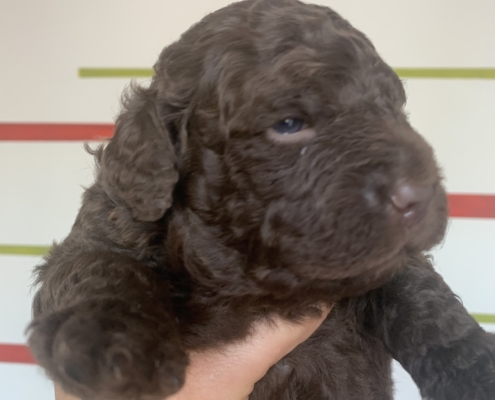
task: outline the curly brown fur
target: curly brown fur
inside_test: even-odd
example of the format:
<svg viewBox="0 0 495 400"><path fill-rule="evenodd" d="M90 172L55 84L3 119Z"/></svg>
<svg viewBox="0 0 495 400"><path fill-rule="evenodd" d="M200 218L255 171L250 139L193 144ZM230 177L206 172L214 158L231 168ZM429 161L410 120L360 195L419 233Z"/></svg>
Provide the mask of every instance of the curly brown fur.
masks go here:
<svg viewBox="0 0 495 400"><path fill-rule="evenodd" d="M495 396L495 340L478 326L422 255L443 239L447 217L446 197L432 149L410 125L403 111L406 96L398 76L383 62L368 39L330 9L289 0L247 0L210 14L161 53L150 87L131 87L117 121L114 139L95 152L98 168L96 183L85 192L82 206L70 235L53 249L36 273L40 287L35 299L29 342L36 359L65 390L86 399L160 399L178 390L183 383L188 351L214 347L247 337L254 321L278 314L292 321L315 311L314 304L338 302L330 316L314 336L271 369L252 394L253 400L284 399L383 400L393 398L389 357L395 357L412 375L425 398L439 400L489 400ZM288 118L303 120L305 129L291 136L279 135L274 126ZM415 195L428 191L421 201L402 206L396 197L409 198L411 187Z"/></svg>

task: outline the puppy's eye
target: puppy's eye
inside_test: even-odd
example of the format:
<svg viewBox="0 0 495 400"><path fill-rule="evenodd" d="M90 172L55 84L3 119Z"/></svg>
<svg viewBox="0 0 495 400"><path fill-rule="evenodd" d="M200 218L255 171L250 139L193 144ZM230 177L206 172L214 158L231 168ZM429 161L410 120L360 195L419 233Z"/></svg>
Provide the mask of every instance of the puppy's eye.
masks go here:
<svg viewBox="0 0 495 400"><path fill-rule="evenodd" d="M315 130L309 127L307 123L302 118L288 118L278 122L266 131L269 139L277 142L286 143L294 143L308 140L316 136Z"/></svg>
<svg viewBox="0 0 495 400"><path fill-rule="evenodd" d="M283 135L292 134L301 131L304 125L304 120L303 120L299 118L289 118L278 122L274 125L273 125L272 129L276 132L280 134L285 134Z"/></svg>

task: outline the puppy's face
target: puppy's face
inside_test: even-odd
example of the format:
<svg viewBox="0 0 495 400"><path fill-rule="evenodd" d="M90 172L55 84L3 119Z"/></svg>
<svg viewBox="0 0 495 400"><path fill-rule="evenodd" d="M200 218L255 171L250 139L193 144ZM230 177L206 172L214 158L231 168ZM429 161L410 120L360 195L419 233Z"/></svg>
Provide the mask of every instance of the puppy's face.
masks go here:
<svg viewBox="0 0 495 400"><path fill-rule="evenodd" d="M183 143L177 204L198 216L207 225L214 227L222 244L244 255L246 273L266 285L281 286L284 282L322 284L332 284L349 294L377 285L398 269L409 253L428 250L442 239L446 224L446 197L432 149L410 125L403 111L406 96L399 78L380 58L371 44L365 37L329 9L292 1L240 3L210 15L184 35L181 41L165 50L157 67L158 75L168 77L162 88L164 94L187 92L191 100L182 121L188 144ZM181 79L188 84L180 88Z"/></svg>

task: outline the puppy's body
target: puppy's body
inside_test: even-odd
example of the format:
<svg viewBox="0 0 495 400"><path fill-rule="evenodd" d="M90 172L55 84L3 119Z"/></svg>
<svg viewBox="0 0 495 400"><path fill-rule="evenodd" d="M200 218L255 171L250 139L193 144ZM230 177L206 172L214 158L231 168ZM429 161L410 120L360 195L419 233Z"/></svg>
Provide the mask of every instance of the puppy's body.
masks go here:
<svg viewBox="0 0 495 400"><path fill-rule="evenodd" d="M495 341L476 324L431 266L424 253L442 239L447 219L446 198L431 147L410 127L402 109L406 98L400 80L378 55L368 39L331 10L290 0L238 2L203 19L161 54L150 88L134 88L127 98L112 141L96 152L99 169L95 184L86 191L80 213L67 240L55 246L38 272L39 291L34 304L35 317L29 342L36 358L66 390L87 399L161 399L182 386L188 350L210 348L247 337L254 321L277 314L292 320L317 311L315 303L338 303L323 326L310 339L270 370L251 395L254 400L300 399L375 400L392 399L390 356L398 360L412 375L426 398L438 400L490 400L495 390Z"/></svg>

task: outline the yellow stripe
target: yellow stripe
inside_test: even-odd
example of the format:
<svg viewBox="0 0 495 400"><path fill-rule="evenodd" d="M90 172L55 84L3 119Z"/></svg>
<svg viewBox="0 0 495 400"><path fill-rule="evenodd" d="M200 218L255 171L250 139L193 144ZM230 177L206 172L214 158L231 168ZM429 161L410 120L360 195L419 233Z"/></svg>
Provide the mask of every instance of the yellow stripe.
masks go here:
<svg viewBox="0 0 495 400"><path fill-rule="evenodd" d="M472 315L477 322L480 323L495 324L495 315L489 314L472 314Z"/></svg>
<svg viewBox="0 0 495 400"><path fill-rule="evenodd" d="M402 78L436 79L495 79L495 68L396 68L395 70L398 75Z"/></svg>
<svg viewBox="0 0 495 400"><path fill-rule="evenodd" d="M401 78L420 79L495 79L495 68L395 68L395 70ZM153 76L153 69L147 68L80 68L78 74L80 78L148 78Z"/></svg>
<svg viewBox="0 0 495 400"><path fill-rule="evenodd" d="M36 246L14 245L0 245L0 254L5 255L10 255L33 256L45 256L50 248L49 246Z"/></svg>
<svg viewBox="0 0 495 400"><path fill-rule="evenodd" d="M153 76L153 70L146 68L79 68L78 74L80 78L145 78Z"/></svg>

